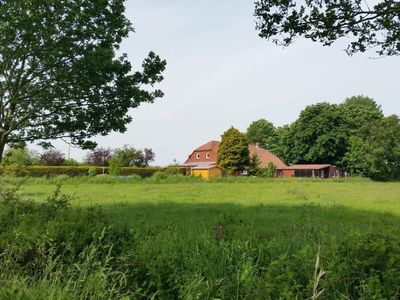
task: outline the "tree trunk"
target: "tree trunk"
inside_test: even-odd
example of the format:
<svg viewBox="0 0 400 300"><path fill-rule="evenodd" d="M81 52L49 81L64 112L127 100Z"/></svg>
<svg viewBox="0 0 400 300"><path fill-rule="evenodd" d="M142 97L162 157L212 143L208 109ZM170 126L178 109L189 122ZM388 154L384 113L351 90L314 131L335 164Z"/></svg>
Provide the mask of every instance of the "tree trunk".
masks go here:
<svg viewBox="0 0 400 300"><path fill-rule="evenodd" d="M1 134L3 135L0 135L0 162L1 164L2 160L5 148L7 137L5 134Z"/></svg>

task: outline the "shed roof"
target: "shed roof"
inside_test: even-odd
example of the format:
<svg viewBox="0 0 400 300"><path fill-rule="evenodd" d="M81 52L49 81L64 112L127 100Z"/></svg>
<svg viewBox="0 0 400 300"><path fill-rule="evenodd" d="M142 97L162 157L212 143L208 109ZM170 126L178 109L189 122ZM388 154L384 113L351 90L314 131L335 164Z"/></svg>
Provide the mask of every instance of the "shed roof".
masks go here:
<svg viewBox="0 0 400 300"><path fill-rule="evenodd" d="M183 164L180 166L187 167L196 167L198 166L203 167L207 166L216 165L216 162L188 162Z"/></svg>
<svg viewBox="0 0 400 300"><path fill-rule="evenodd" d="M333 166L329 164L295 164L297 165L293 165L282 168L282 169L291 170L317 170L327 168Z"/></svg>
<svg viewBox="0 0 400 300"><path fill-rule="evenodd" d="M192 170L207 170L215 168L217 168L222 170L222 168L216 165L210 165L206 166L197 166L192 168Z"/></svg>

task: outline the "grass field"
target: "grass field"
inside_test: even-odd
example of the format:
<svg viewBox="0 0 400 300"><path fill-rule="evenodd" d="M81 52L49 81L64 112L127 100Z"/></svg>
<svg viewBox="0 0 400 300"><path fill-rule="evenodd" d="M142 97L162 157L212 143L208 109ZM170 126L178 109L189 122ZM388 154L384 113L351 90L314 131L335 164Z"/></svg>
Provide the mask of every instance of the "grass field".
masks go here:
<svg viewBox="0 0 400 300"><path fill-rule="evenodd" d="M380 183L362 179L333 180L237 178L206 182L194 179L156 179L70 178L61 177L54 179L3 179L2 186L20 185L17 194L43 204L53 193L57 184L61 184L61 192L73 196L71 210L87 211L101 210L100 224L97 229L104 225L117 236L124 232L125 244L110 237L110 241L119 245L119 249L114 258L129 257L134 263L123 271L130 286L121 287L121 295L129 295L135 298L147 298L152 297L166 299L180 298L195 299L221 298L276 299L309 298L323 290L320 299L351 298L387 298L399 296L398 285L400 281L400 183ZM60 230L55 222L50 232ZM319 267L314 267L317 255L320 260ZM327 272L319 279L316 272ZM37 237L44 234L38 228ZM78 223L86 221L81 218Z"/></svg>

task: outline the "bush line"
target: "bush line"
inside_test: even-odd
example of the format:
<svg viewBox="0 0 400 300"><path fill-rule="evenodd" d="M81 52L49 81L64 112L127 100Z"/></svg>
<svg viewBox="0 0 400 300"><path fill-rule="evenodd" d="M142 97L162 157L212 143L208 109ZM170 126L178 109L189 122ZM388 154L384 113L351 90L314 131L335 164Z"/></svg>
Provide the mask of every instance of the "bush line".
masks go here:
<svg viewBox="0 0 400 300"><path fill-rule="evenodd" d="M93 166L26 166L28 167L18 168L18 169L11 167L0 167L0 175L12 174L15 175L20 176L41 177L45 176L49 177L61 175L76 176L84 176L88 175L90 169L95 169L97 174L109 174L109 167ZM166 168L156 167L121 167L121 176L137 175L141 177L151 177L154 173L164 171ZM179 173L183 173L185 169L180 169Z"/></svg>

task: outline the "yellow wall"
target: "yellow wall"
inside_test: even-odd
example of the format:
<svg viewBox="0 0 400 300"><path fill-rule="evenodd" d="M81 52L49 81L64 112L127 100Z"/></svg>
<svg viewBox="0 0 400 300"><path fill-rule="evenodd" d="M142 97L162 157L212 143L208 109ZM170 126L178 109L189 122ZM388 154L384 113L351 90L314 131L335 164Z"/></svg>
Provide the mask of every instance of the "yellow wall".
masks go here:
<svg viewBox="0 0 400 300"><path fill-rule="evenodd" d="M210 177L210 173L208 169L195 169L197 170L193 170L192 173L195 176L199 176L205 179L209 179Z"/></svg>
<svg viewBox="0 0 400 300"><path fill-rule="evenodd" d="M210 177L222 177L222 171L221 169L216 167L217 168L213 168L209 170L210 172Z"/></svg>
<svg viewBox="0 0 400 300"><path fill-rule="evenodd" d="M208 179L214 177L222 177L222 171L220 168L216 167L215 168L209 169L194 169L192 170L192 174L196 176L200 176L205 179Z"/></svg>

